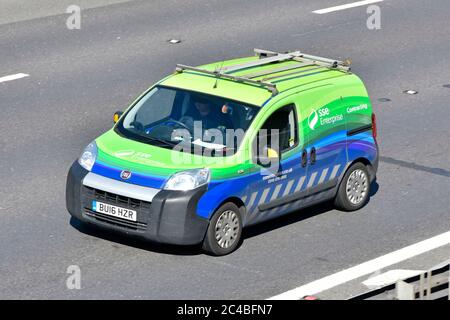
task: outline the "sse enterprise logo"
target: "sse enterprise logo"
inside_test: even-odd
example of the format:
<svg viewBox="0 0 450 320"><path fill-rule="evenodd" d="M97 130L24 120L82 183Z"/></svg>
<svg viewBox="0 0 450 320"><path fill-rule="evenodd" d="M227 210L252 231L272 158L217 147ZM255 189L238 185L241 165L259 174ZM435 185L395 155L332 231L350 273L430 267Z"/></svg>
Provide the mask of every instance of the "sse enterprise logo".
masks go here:
<svg viewBox="0 0 450 320"><path fill-rule="evenodd" d="M333 125L336 123L344 120L344 116L342 114L332 115L328 107L324 107L317 110L312 110L308 118L308 125L311 130L315 130L318 124L319 125Z"/></svg>

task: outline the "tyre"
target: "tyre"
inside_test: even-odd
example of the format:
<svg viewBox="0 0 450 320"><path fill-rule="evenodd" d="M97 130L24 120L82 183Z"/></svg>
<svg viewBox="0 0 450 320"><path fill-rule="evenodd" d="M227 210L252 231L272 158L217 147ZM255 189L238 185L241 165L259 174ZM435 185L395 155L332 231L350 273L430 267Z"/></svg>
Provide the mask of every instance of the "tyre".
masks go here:
<svg viewBox="0 0 450 320"><path fill-rule="evenodd" d="M364 164L358 162L352 165L345 174L340 184L334 203L337 208L346 211L354 211L359 209L366 205L369 199L370 189L370 180L367 168Z"/></svg>
<svg viewBox="0 0 450 320"><path fill-rule="evenodd" d="M216 210L210 221L203 243L203 250L212 255L219 256L228 254L234 251L237 247L241 239L242 231L242 220L239 208L233 203L226 203Z"/></svg>

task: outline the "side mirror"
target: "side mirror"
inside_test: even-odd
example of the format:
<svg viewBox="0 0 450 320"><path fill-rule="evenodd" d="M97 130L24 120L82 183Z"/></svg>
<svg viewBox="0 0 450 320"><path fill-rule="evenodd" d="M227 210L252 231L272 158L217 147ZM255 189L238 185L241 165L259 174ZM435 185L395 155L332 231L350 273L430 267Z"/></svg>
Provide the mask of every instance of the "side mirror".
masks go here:
<svg viewBox="0 0 450 320"><path fill-rule="evenodd" d="M266 146L267 147L263 147L262 154L258 155L258 164L259 164L264 167L270 167L274 165L275 162L278 166L278 164L280 160L280 156L278 152L275 150Z"/></svg>
<svg viewBox="0 0 450 320"><path fill-rule="evenodd" d="M271 148L266 147L267 153L267 158L271 160L279 160L279 153L275 150Z"/></svg>
<svg viewBox="0 0 450 320"><path fill-rule="evenodd" d="M121 111L117 111L114 113L113 120L114 124L118 122L120 118L123 114L123 112Z"/></svg>

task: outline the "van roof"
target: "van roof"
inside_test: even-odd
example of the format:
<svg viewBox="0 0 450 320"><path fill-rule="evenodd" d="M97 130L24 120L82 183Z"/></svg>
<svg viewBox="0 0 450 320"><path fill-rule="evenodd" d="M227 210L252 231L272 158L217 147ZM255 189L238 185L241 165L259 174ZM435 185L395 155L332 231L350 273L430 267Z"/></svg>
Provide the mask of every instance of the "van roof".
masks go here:
<svg viewBox="0 0 450 320"><path fill-rule="evenodd" d="M302 86L307 89L308 85L316 86L317 82L343 76L350 75L349 63L340 61L303 54L298 51L289 53L278 53L270 51L255 49L257 55L212 63L196 67L178 65L175 73L162 80L159 84L169 86L196 91L240 101L254 105L261 106L274 95L280 95L288 90Z"/></svg>

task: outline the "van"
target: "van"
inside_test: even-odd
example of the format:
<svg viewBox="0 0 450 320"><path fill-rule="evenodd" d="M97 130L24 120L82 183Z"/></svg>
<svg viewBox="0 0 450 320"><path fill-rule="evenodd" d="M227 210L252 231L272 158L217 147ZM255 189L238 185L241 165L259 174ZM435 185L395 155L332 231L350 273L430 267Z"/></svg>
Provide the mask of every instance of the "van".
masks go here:
<svg viewBox="0 0 450 320"><path fill-rule="evenodd" d="M69 170L66 189L66 203L69 213L76 219L108 229L158 242L182 245L200 244L208 254L225 255L236 249L241 241L243 228L290 213L302 214L302 209L321 202L332 200L338 209L349 211L358 210L368 202L378 165L378 153L376 120L366 88L358 76L351 72L348 62L309 55L298 51L284 53L255 49L255 55L196 67L177 65L175 72L149 88L124 111L114 113L114 126L88 145Z"/></svg>

